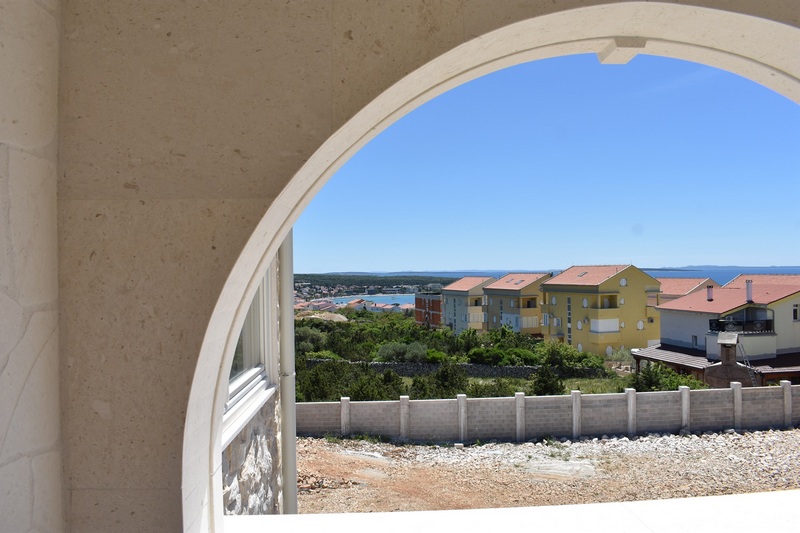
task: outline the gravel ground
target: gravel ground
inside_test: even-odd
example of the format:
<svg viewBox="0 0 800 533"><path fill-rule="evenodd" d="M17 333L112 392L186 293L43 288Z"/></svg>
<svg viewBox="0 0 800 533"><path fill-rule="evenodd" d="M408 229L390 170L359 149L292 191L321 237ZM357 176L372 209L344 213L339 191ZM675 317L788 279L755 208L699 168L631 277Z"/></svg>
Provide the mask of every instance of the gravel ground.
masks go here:
<svg viewBox="0 0 800 533"><path fill-rule="evenodd" d="M513 443L489 443L464 447L399 445L353 440L330 441L325 439L299 438L297 442L298 458L299 509L301 513L323 513L488 508L641 500L768 491L800 488L800 430L787 430L678 436L656 435L634 438L583 439L577 442L559 441Z"/></svg>

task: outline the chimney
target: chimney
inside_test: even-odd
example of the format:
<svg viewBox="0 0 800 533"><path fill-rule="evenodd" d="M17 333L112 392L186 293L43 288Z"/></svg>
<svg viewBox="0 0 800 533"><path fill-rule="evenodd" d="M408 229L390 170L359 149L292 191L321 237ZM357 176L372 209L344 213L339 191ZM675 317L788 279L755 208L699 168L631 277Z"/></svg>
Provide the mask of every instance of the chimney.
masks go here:
<svg viewBox="0 0 800 533"><path fill-rule="evenodd" d="M707 285L707 301L713 301L713 285Z"/></svg>
<svg viewBox="0 0 800 533"><path fill-rule="evenodd" d="M752 280L746 280L746 300L748 303L752 303L753 301L752 284Z"/></svg>

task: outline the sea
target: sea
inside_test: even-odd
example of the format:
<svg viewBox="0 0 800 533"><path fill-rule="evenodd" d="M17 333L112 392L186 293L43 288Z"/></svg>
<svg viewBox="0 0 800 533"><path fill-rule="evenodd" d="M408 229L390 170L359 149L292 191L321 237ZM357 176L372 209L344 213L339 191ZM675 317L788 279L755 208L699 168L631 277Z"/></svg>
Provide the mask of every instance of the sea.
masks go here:
<svg viewBox="0 0 800 533"><path fill-rule="evenodd" d="M759 267L701 265L697 266L655 268L640 268L652 277L688 277L711 278L722 286L740 274L800 274L800 266L781 266ZM421 275L460 278L466 276L490 276L498 278L510 272L531 272L524 270L503 271L499 270L472 270L468 271L426 271L382 273L372 273L379 276L394 275ZM399 304L414 303L414 294L373 294L371 295L356 295L333 298L334 302L340 305L359 298L377 303L395 303ZM560 270L546 269L541 269L534 272L552 272L556 275Z"/></svg>
<svg viewBox="0 0 800 533"><path fill-rule="evenodd" d="M413 294L372 294L368 295L364 294L362 295L356 295L332 298L332 300L335 304L340 305L345 304L356 299L362 299L381 304L414 304L415 299Z"/></svg>
<svg viewBox="0 0 800 533"><path fill-rule="evenodd" d="M647 274L653 277L707 277L712 279L721 285L724 285L740 274L800 274L800 266L781 266L759 267L727 266L686 266L688 267L670 268L642 268Z"/></svg>

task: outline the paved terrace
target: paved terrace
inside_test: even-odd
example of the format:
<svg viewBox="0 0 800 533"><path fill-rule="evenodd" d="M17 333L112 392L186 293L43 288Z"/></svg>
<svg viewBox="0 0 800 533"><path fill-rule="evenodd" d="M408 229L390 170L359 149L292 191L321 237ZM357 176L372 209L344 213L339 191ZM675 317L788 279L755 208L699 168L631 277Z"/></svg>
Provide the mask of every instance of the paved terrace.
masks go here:
<svg viewBox="0 0 800 533"><path fill-rule="evenodd" d="M342 531L421 532L426 531L468 533L489 533L503 527L531 530L585 531L595 533L619 533L632 532L673 533L687 531L718 532L745 532L761 531L767 524L772 531L796 531L800 520L800 490L778 492L649 501L475 510L347 514L252 516L225 516L224 523L226 533L262 533L266 531Z"/></svg>

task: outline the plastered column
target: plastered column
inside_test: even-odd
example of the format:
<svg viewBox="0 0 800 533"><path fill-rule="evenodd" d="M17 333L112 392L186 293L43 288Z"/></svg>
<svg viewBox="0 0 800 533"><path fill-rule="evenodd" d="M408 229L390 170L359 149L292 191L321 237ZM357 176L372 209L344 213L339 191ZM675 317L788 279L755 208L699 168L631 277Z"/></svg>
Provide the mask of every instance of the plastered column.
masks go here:
<svg viewBox="0 0 800 533"><path fill-rule="evenodd" d="M526 429L525 422L525 392L517 392L515 395L515 410L516 432L516 442L522 442L525 440Z"/></svg>
<svg viewBox="0 0 800 533"><path fill-rule="evenodd" d="M342 397L340 400L340 427L341 435L345 437L351 435L351 422L350 397Z"/></svg>
<svg viewBox="0 0 800 533"><path fill-rule="evenodd" d="M741 431L742 427L742 384L739 382L731 382L730 387L732 391L733 401L733 411L734 429L737 431Z"/></svg>
<svg viewBox="0 0 800 533"><path fill-rule="evenodd" d="M581 391L577 390L571 390L572 410L572 437L574 441L580 438L582 434L582 424L581 401Z"/></svg>
<svg viewBox="0 0 800 533"><path fill-rule="evenodd" d="M410 400L409 396L400 396L399 400L400 404L400 437L401 441L407 441L410 436Z"/></svg>
<svg viewBox="0 0 800 533"><path fill-rule="evenodd" d="M457 408L458 416L459 438L462 443L465 442L468 437L468 424L467 401L467 396L464 394L457 394Z"/></svg>
<svg viewBox="0 0 800 533"><path fill-rule="evenodd" d="M681 432L691 432L691 394L689 386L679 386L679 390L681 401Z"/></svg>
<svg viewBox="0 0 800 533"><path fill-rule="evenodd" d="M627 404L627 422L628 436L632 438L638 433L637 424L636 389L626 388L624 392L625 392Z"/></svg>
<svg viewBox="0 0 800 533"><path fill-rule="evenodd" d="M792 427L792 397L791 382L788 380L780 380L780 386L782 387L783 395L784 421L784 427L788 429Z"/></svg>
<svg viewBox="0 0 800 533"><path fill-rule="evenodd" d="M38 531L56 532L64 530L59 368L58 293L56 186L57 99L59 39L59 2L0 0L0 165L0 531Z"/></svg>

